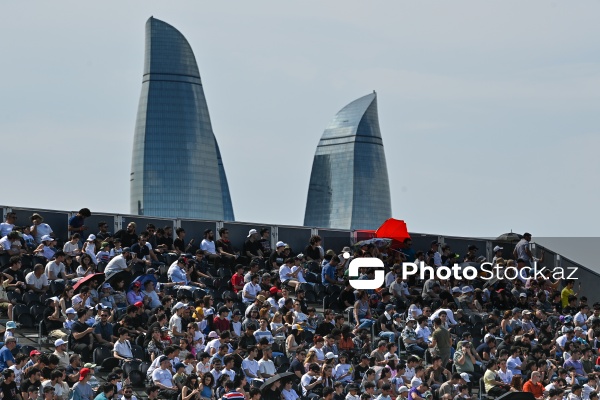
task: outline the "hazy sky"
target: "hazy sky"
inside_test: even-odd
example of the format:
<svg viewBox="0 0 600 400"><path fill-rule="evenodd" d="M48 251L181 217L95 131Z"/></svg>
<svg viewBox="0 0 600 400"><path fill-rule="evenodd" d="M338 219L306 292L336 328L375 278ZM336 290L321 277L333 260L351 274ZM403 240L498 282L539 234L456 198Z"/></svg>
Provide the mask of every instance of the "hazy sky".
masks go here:
<svg viewBox="0 0 600 400"><path fill-rule="evenodd" d="M3 137L4 182L0 203L5 205L74 210L85 206L95 211L128 213L132 141L142 79L145 22L151 15L176 27L190 42L198 62L214 130L222 153L237 221L302 225L312 160L321 134L336 112L351 101L376 89L378 94L379 116L390 180L393 216L407 221L410 231L468 236L495 236L507 231L530 231L535 236L599 236L600 227L598 174L600 83L600 2L512 1L378 2L346 1L207 1L5 2L0 27L0 131Z"/></svg>

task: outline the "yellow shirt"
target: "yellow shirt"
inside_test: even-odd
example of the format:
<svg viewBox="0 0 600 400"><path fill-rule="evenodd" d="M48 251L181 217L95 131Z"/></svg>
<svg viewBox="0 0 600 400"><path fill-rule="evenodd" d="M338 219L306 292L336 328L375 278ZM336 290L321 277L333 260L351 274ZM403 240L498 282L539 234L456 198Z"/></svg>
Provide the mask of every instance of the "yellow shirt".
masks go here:
<svg viewBox="0 0 600 400"><path fill-rule="evenodd" d="M574 295L575 292L567 287L566 287L561 291L561 295L562 307L564 308L568 306L568 298L570 295Z"/></svg>

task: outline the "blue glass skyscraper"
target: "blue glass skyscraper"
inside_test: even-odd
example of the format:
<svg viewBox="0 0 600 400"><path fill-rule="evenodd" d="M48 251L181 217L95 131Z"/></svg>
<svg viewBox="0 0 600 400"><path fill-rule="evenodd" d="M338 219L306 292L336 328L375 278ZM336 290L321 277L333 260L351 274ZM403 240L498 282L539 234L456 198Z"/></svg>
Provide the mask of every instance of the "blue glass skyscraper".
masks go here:
<svg viewBox="0 0 600 400"><path fill-rule="evenodd" d="M376 92L374 92L352 102L338 112L323 134L317 148L313 163L308 193L304 225L313 227L345 229L376 229L387 219L391 217L391 203L388 176L383 144L379 127Z"/></svg>
<svg viewBox="0 0 600 400"><path fill-rule="evenodd" d="M200 76L193 51L184 36L169 24L151 17L146 24L145 58L143 80L135 131L132 161L130 207L133 214L174 218L189 218L234 221L234 215L226 176L219 148L213 132Z"/></svg>

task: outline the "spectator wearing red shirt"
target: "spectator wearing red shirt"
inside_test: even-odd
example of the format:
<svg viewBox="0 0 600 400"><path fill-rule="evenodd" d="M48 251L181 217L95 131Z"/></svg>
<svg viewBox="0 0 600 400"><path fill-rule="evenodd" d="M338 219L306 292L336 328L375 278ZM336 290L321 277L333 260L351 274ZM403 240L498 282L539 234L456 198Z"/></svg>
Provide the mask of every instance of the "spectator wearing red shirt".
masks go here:
<svg viewBox="0 0 600 400"><path fill-rule="evenodd" d="M244 269L243 265L239 264L236 267L236 273L232 275L231 282L232 286L235 293L242 291L245 284L244 279Z"/></svg>
<svg viewBox="0 0 600 400"><path fill-rule="evenodd" d="M539 400L543 399L544 386L540 383L541 375L539 371L533 371L531 375L531 379L526 382L523 386L523 391L532 393L536 400Z"/></svg>
<svg viewBox="0 0 600 400"><path fill-rule="evenodd" d="M213 324L215 332L220 335L223 332L230 330L230 323L227 317L229 313L229 309L225 307L221 307L218 311L218 315L213 320Z"/></svg>

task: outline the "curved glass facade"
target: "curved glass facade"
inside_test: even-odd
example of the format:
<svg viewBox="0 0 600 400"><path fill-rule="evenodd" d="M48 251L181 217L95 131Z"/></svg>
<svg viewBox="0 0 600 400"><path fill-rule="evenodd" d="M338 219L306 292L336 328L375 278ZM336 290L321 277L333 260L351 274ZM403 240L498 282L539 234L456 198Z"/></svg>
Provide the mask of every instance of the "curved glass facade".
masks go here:
<svg viewBox="0 0 600 400"><path fill-rule="evenodd" d="M305 226L342 229L376 229L387 219L392 216L388 175L383 144L379 127L376 92L352 102L338 112L321 137L314 159L309 186L304 223Z"/></svg>
<svg viewBox="0 0 600 400"><path fill-rule="evenodd" d="M213 132L200 76L193 51L184 36L169 24L151 17L146 24L145 58L143 80L135 131L132 162L130 207L133 214L174 218L186 218L233 221L234 215L226 176L218 145Z"/></svg>

